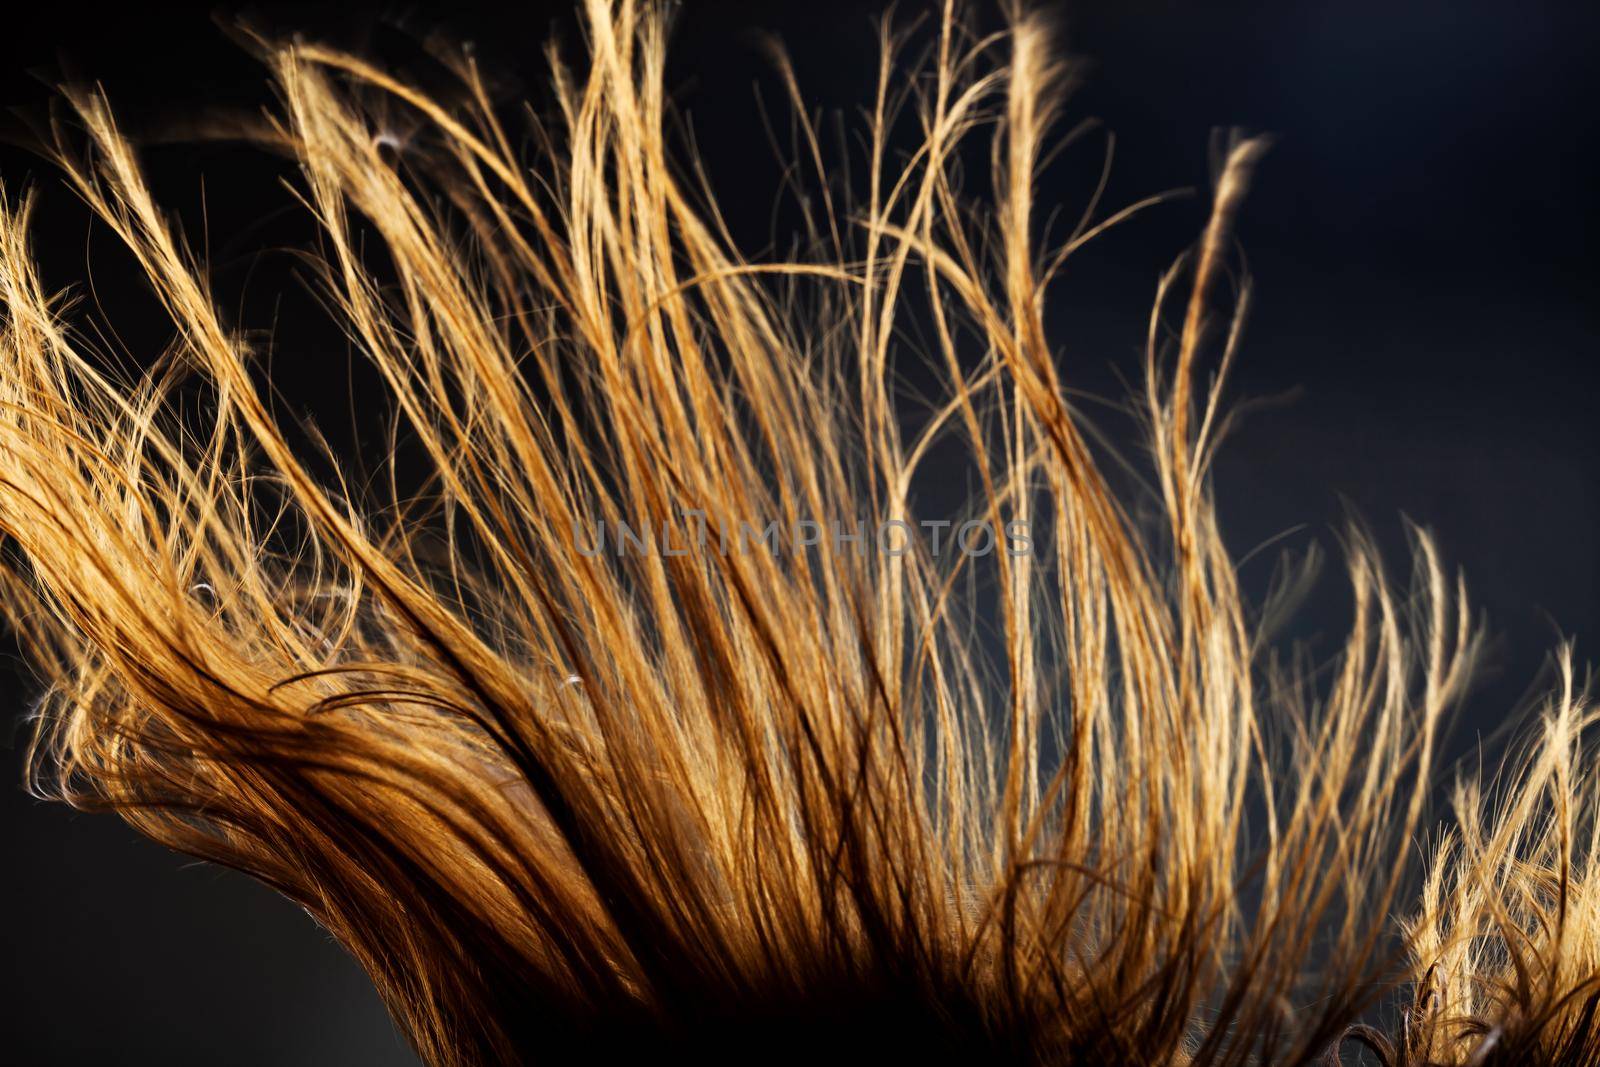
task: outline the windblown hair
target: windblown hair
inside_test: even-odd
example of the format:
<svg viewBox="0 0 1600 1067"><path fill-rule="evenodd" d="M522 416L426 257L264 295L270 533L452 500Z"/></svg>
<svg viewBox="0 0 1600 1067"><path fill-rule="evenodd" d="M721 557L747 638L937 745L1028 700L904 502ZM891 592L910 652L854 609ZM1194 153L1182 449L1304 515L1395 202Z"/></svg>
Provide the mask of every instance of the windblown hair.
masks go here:
<svg viewBox="0 0 1600 1067"><path fill-rule="evenodd" d="M47 686L30 767L37 785L81 807L113 810L157 842L250 873L301 905L362 963L420 1056L439 1067L644 1052L1070 1064L1318 1064L1363 1047L1388 1065L1600 1063L1600 895L1591 879L1600 827L1579 744L1589 717L1569 659L1532 742L1488 788L1463 778L1445 819L1430 813L1447 713L1464 688L1480 635L1459 588L1419 530L1410 585L1394 587L1359 527L1346 537L1350 631L1329 663L1273 654L1267 607L1246 605L1213 508L1207 469L1226 420L1218 398L1240 336L1231 229L1261 142L1229 143L1200 241L1159 283L1137 405L1148 433L1148 486L1133 500L1068 396L1042 320L1046 288L1066 258L1119 214L1041 250L1033 194L1063 85L1045 25L1020 13L995 37L973 35L946 5L919 60L888 27L867 129L865 187L851 200L824 181L809 249L781 262L743 259L668 131L664 16L655 5L586 0L583 68L550 57L556 103L528 163L468 56L455 61L466 105L449 106L361 58L306 44L262 46L281 94L268 139L298 162L302 206L321 224L316 277L329 314L386 382L403 436L429 467L422 490L376 495L335 475L275 420L248 341L221 317L204 268L157 205L102 95L66 89L77 123L55 141L67 181L131 251L174 326L173 351L144 373L107 367L41 282L28 246L29 197L0 193L0 517L6 611ZM918 537L896 550L716 551L714 532L807 520L914 524L920 471L934 455L971 475L970 515L994 534L1025 524L1031 552L937 553ZM941 384L927 419L907 419L896 366L920 358ZM992 147L992 199L974 204L955 176L970 138ZM596 529L624 525L690 551L592 551ZM376 110L405 114L418 132L405 153L391 152ZM179 402L179 386L204 390L203 419Z"/></svg>

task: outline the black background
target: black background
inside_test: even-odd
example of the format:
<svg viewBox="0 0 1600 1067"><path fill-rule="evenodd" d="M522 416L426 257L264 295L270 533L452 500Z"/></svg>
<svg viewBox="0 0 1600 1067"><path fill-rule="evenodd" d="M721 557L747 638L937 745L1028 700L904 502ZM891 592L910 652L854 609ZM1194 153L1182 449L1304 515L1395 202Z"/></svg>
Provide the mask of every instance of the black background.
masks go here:
<svg viewBox="0 0 1600 1067"><path fill-rule="evenodd" d="M1118 136L1108 207L1170 188L1206 185L1210 129L1236 125L1277 135L1245 209L1240 238L1256 278L1256 306L1232 396L1273 399L1244 421L1216 471L1225 532L1237 556L1267 542L1329 545L1347 507L1366 518L1397 569L1404 562L1402 512L1437 532L1450 565L1463 567L1497 638L1481 686L1461 715L1457 750L1467 749L1518 710L1559 635L1576 636L1581 659L1594 657L1600 435L1595 432L1597 127L1594 4L1273 2L1234 4L1083 0L1054 7L1065 47L1082 60L1067 123L1095 115ZM4 762L4 917L0 924L0 1049L15 1064L383 1064L412 1062L362 975L304 915L245 878L183 860L137 839L111 817L77 815L27 798L19 788L27 674L1 674L11 745ZM788 45L809 98L851 116L870 99L876 59L869 5L828 0L689 0L680 13L669 80L707 158L712 181L747 252L770 243L778 170L760 124L755 85L780 116L779 96L752 30L774 30ZM37 119L50 95L35 73L99 78L133 132L166 141L201 111L265 101L263 72L212 25L205 8L94 8L46 2L0 17L0 101ZM285 203L277 165L239 147L150 144L144 151L158 190L197 234L202 187L211 261L247 324L264 327L278 311L275 381L309 414L337 427L347 401L328 405L315 376L347 358L296 325L304 297L259 249L308 236L260 205ZM1158 206L1103 239L1070 264L1049 305L1064 371L1091 411L1134 373L1156 276L1199 230L1204 198ZM566 3L454 4L397 8L268 7L260 20L364 46L378 23L476 41L478 54L539 99L541 42L574 27ZM43 193L36 242L50 284L76 284L93 254L97 296L135 356L162 333L127 271L36 156L0 148L0 175L12 195L30 182ZM1072 147L1045 177L1040 201L1075 215L1100 166L1104 136ZM1310 639L1339 625L1338 583L1324 583L1294 632ZM1247 586L1264 582L1271 552L1245 563Z"/></svg>

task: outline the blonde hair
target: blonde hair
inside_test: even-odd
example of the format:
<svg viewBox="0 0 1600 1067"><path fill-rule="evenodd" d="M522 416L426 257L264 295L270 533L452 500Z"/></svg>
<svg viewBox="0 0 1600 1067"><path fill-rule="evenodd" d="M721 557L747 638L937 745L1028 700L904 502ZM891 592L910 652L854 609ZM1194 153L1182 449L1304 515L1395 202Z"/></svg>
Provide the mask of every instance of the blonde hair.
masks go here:
<svg viewBox="0 0 1600 1067"><path fill-rule="evenodd" d="M1208 480L1246 289L1223 311L1233 224L1261 142L1229 142L1205 232L1157 289L1140 394L1159 522L1136 522L1066 393L1042 320L1043 293L1065 258L1119 215L1037 248L1033 182L1057 111L1061 72L1043 22L1018 13L998 37L971 36L946 2L919 60L885 27L860 201L822 204L813 254L756 264L741 257L666 137L665 20L657 5L586 0L587 69L550 60L558 106L531 167L501 122L470 57L456 61L468 105L450 108L358 57L305 44L264 47L282 97L268 137L298 160L304 208L322 227L317 279L331 315L378 372L431 475L423 491L378 503L294 448L264 401L250 343L220 317L203 268L156 204L105 98L68 89L88 150L56 146L68 182L132 252L175 328L171 356L139 376L96 360L39 279L28 245L29 198L5 191L0 233L0 524L11 543L3 603L49 689L32 754L38 783L78 806L111 809L159 843L248 872L302 905L362 963L418 1052L432 1065L515 1063L582 1040L593 1051L889 1053L1036 1063L1311 1063L1354 1040L1390 1064L1596 1063L1600 900L1589 879L1598 824L1578 745L1589 719L1569 659L1530 744L1492 793L1463 777L1445 823L1428 814L1443 721L1465 684L1479 637L1461 591L1419 530L1411 585L1397 592L1359 528L1346 537L1353 623L1327 671L1275 656L1218 531ZM913 489L935 446L958 450L976 485L970 515L991 531L1028 529L1031 552L714 551L703 531L833 519L915 523ZM934 367L943 390L923 425L900 417L895 363L915 356ZM580 552L574 532L622 522L690 552ZM974 205L952 177L964 142L993 134L992 201ZM375 97L423 131L397 160L371 111ZM186 375L205 384L205 418L179 414L175 388ZM911 356L896 332L915 317L927 342ZM1394 1026L1368 1025L1368 1008L1399 1005ZM917 127L915 151L895 154L891 133Z"/></svg>

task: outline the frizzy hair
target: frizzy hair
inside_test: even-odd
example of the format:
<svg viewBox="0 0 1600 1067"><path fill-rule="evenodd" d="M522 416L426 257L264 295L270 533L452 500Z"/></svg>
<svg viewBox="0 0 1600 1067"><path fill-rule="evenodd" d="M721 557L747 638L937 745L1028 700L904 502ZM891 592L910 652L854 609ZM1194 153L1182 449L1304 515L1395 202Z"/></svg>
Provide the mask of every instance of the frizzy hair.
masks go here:
<svg viewBox="0 0 1600 1067"><path fill-rule="evenodd" d="M1591 718L1568 654L1533 736L1490 789L1461 777L1445 819L1431 809L1445 719L1467 682L1480 636L1461 589L1418 530L1410 584L1396 587L1358 527L1345 537L1352 624L1326 669L1278 655L1220 537L1208 480L1248 286L1233 288L1232 229L1262 141L1226 143L1206 229L1157 290L1139 392L1156 522L1140 521L1067 394L1043 321L1043 294L1066 256L1121 215L1085 222L1043 249L1032 187L1058 113L1063 74L1044 22L1020 12L994 37L971 34L946 2L917 53L885 24L858 196L814 199L814 244L790 259L742 259L667 131L666 19L657 4L585 0L583 64L549 53L556 105L529 160L467 57L454 60L465 103L449 106L359 57L309 44L260 43L281 97L263 138L297 160L302 204L321 227L315 279L331 316L380 376L429 476L422 491L376 501L286 435L264 399L252 344L220 316L203 267L157 205L103 95L67 88L75 120L53 142L67 182L133 254L174 327L173 352L146 372L116 370L89 352L68 308L43 288L29 249L29 196L0 191L0 587L8 616L47 688L29 764L37 787L80 807L113 810L156 842L250 873L307 909L363 965L420 1056L441 1067L562 1059L561 1050L910 1057L1049 1064L1312 1064L1360 1045L1389 1065L1600 1063L1600 896L1590 882L1599 826L1580 739ZM578 553L571 531L602 522L684 532L689 509L714 523L915 517L914 484L937 444L971 468L973 518L1031 530L1030 553ZM911 427L897 410L898 330L913 316L942 390L927 421ZM952 176L969 138L992 141L992 182L979 203ZM373 103L418 130L397 157ZM204 419L176 412L182 382L205 389ZM802 116L804 155L821 152Z"/></svg>

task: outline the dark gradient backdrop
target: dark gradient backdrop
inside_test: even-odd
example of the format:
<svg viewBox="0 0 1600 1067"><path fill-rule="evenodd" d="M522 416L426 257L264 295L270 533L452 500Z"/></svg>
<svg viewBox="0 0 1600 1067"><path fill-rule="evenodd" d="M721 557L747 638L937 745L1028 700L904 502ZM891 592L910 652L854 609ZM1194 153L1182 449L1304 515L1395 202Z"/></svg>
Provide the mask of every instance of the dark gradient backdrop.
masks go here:
<svg viewBox="0 0 1600 1067"><path fill-rule="evenodd" d="M1066 45L1084 60L1068 120L1096 116L1118 136L1107 205L1206 181L1208 131L1231 124L1278 135L1247 205L1240 237L1257 280L1257 304L1232 396L1273 399L1245 420L1216 472L1225 528L1238 555L1281 534L1283 545L1332 547L1345 508L1367 517L1397 567L1404 559L1403 512L1435 530L1450 561L1463 568L1499 639L1477 695L1462 715L1457 752L1492 732L1520 705L1558 634L1577 637L1581 656L1596 659L1600 435L1595 431L1597 122L1596 7L1586 4L1280 2L1234 4L1086 0L1056 5ZM399 1064L412 1062L362 975L303 914L245 878L169 855L106 817L81 816L28 799L19 789L26 675L4 672L4 917L0 924L0 1059L19 1064ZM779 97L752 30L774 30L790 45L805 91L822 107L854 109L869 98L875 58L868 5L837 0L690 0L682 9L670 78L708 159L711 177L745 249L758 253L793 214L773 207L779 169L761 131L756 85L775 107ZM261 71L197 10L32 3L0 14L0 101L37 120L49 106L36 72L101 79L130 128L158 142L208 108L251 106L263 99ZM213 269L248 326L277 328L274 377L287 407L339 428L347 420L346 351L309 325L311 307L285 262L258 249L307 239L302 221L262 210L285 202L277 165L239 147L152 144L145 153L159 190L199 235L204 194ZM1156 275L1199 229L1202 200L1154 208L1084 253L1064 272L1049 313L1068 378L1092 405L1133 373ZM477 42L478 54L539 98L539 45L552 29L572 35L567 2L509 5L435 3L331 15L314 7L268 7L261 17L409 59L406 33L366 32L376 19ZM28 179L45 191L36 239L52 285L76 282L93 256L98 297L135 355L160 343L161 321L130 285L129 269L35 156L0 148L0 173L12 195ZM1086 137L1048 173L1040 198L1076 214L1099 169L1105 138ZM1312 639L1341 623L1337 581L1310 599L1295 634ZM358 368L351 372L362 436L376 430L379 408ZM1259 589L1273 553L1246 563L1247 583ZM1126 441L1126 421L1104 408L1111 434Z"/></svg>

